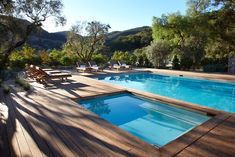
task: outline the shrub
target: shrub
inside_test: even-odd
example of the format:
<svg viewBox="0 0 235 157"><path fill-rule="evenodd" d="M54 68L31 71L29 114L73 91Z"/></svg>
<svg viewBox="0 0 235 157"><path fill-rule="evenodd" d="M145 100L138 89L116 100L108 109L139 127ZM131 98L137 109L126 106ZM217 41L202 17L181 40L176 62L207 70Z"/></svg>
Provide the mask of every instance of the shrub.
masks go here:
<svg viewBox="0 0 235 157"><path fill-rule="evenodd" d="M142 67L152 67L152 66L146 55L145 49L147 48L143 48L141 49L136 49L134 52L135 57L136 55L136 60L137 66Z"/></svg>
<svg viewBox="0 0 235 157"><path fill-rule="evenodd" d="M59 51L55 49L54 49L49 52L49 56L51 60L53 65L59 65L60 63L60 59L62 58L63 54L63 52L61 51Z"/></svg>
<svg viewBox="0 0 235 157"><path fill-rule="evenodd" d="M134 55L128 52L119 51L115 51L111 59L111 60L122 61L128 64L134 64L135 62L134 63L132 59L135 59L131 57L133 56L131 55Z"/></svg>
<svg viewBox="0 0 235 157"><path fill-rule="evenodd" d="M178 55L175 55L172 60L172 65L173 67L172 68L176 70L179 70L180 68L179 60L177 56Z"/></svg>
<svg viewBox="0 0 235 157"><path fill-rule="evenodd" d="M42 63L42 64L47 65L51 65L52 63L52 61L50 57L48 52L44 51L41 51L40 54L39 53Z"/></svg>
<svg viewBox="0 0 235 157"><path fill-rule="evenodd" d="M9 86L5 84L3 86L2 84L3 90L4 95L5 94L9 94L10 92L10 86Z"/></svg>
<svg viewBox="0 0 235 157"><path fill-rule="evenodd" d="M152 42L151 45L146 48L146 53L147 57L151 63L152 63L154 67L162 68L165 67L167 59L170 53L170 46L167 42L163 40L159 40L159 41Z"/></svg>
<svg viewBox="0 0 235 157"><path fill-rule="evenodd" d="M31 87L29 83L24 80L17 77L15 80L15 83L21 85L19 86L24 87L22 88L26 91L30 90L30 86Z"/></svg>
<svg viewBox="0 0 235 157"><path fill-rule="evenodd" d="M21 69L25 67L25 64L40 64L41 60L39 56L36 55L36 50L28 45L24 45L21 50L14 51L10 56L9 58L10 64L11 67L14 68L21 68Z"/></svg>
<svg viewBox="0 0 235 157"><path fill-rule="evenodd" d="M95 54L92 56L92 60L95 62L97 63L95 64L102 65L103 65L108 62L108 57L104 55L100 54Z"/></svg>
<svg viewBox="0 0 235 157"><path fill-rule="evenodd" d="M64 66L68 66L73 64L73 60L67 56L65 55L61 57L59 61L60 64Z"/></svg>
<svg viewBox="0 0 235 157"><path fill-rule="evenodd" d="M181 68L184 70L186 70L190 69L193 64L193 60L189 57L185 57L183 55L180 61Z"/></svg>

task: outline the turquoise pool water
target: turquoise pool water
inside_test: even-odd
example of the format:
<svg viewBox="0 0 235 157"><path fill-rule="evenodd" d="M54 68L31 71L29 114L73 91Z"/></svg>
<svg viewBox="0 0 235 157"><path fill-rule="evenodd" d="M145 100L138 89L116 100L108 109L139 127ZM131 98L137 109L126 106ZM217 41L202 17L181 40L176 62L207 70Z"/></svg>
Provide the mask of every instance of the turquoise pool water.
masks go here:
<svg viewBox="0 0 235 157"><path fill-rule="evenodd" d="M97 79L111 83L120 85L126 87L148 92L180 100L187 102L190 102L204 106L207 106L216 109L235 113L235 83L229 83L212 81L204 79L198 79L182 77L173 76L161 75L150 73L133 73L129 74L122 74L110 76L102 76Z"/></svg>
<svg viewBox="0 0 235 157"><path fill-rule="evenodd" d="M142 98L129 94L119 94L117 95L107 96L91 99L80 101L79 103L91 111L97 114L101 117L134 135L151 144L157 145L159 147L163 146L173 140L197 126L208 120L211 117L194 112L182 109L172 106L155 101L150 100Z"/></svg>

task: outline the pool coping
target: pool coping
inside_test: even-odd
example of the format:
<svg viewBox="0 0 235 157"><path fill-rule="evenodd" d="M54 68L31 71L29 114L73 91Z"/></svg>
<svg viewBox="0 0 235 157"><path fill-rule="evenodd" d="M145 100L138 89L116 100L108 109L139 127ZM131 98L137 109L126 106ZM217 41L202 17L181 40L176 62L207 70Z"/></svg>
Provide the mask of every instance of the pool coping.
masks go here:
<svg viewBox="0 0 235 157"><path fill-rule="evenodd" d="M122 89L122 91L115 92L95 95L89 96L81 97L75 100L82 99L80 100L96 98L102 96L107 96L111 95L124 93L128 93L149 99L156 101L159 101L167 104L194 111L206 114L210 116L212 116L212 118L198 126L174 140L164 146L159 148L160 147L152 146L160 152L161 156L172 156L177 154L184 150L187 147L191 145L209 132L214 128L219 125L233 114L228 112L222 111L221 111L207 107L187 102L182 101L167 97L159 95L141 91L139 90L127 88L119 85L109 83L94 79L97 75L89 76L86 77L93 80L91 81L97 81L106 85L117 88ZM110 76L110 74L102 74L100 75L105 76ZM135 136L122 129L120 130L122 130L133 136ZM105 119L104 119L97 115L97 116L106 121ZM126 74L126 72L124 73L118 73L121 74ZM119 75L117 74L111 74L112 75ZM139 73L140 71L138 72L133 72L135 73ZM94 113L88 110L90 112L94 114ZM142 71L145 72L149 72L147 71ZM109 124L110 122L107 121Z"/></svg>

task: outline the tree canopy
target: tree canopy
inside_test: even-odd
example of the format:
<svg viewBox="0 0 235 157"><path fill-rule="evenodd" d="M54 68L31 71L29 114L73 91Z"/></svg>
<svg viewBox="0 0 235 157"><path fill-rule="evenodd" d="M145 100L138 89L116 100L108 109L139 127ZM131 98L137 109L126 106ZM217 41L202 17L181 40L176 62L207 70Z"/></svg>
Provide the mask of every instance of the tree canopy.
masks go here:
<svg viewBox="0 0 235 157"><path fill-rule="evenodd" d="M8 0L4 0L0 2L0 10L1 8L0 15L0 38L5 40L0 40L0 44L1 68L5 64L13 50L23 45L27 39L31 32L40 27L45 20L50 17L54 18L56 24L64 24L66 20L62 14L63 5L60 0ZM18 18L24 19L30 21L21 22Z"/></svg>
<svg viewBox="0 0 235 157"><path fill-rule="evenodd" d="M93 54L97 52L101 49L103 48L105 42L106 34L107 34L110 27L109 25L100 23L101 22L95 21L91 21L93 22L83 23L78 23L72 27L71 31L69 32L67 41L65 44L64 48L68 50L69 51L76 53L80 60L81 61L86 63L91 60Z"/></svg>
<svg viewBox="0 0 235 157"><path fill-rule="evenodd" d="M235 55L235 5L234 0L188 0L188 8L186 16L179 13L174 13L153 18L153 23L152 27L153 31L153 37L155 41L164 40L169 42L172 48L172 53L180 56L181 66L186 69L193 68L200 66L204 59L210 58L215 60L219 59L224 60L224 58Z"/></svg>

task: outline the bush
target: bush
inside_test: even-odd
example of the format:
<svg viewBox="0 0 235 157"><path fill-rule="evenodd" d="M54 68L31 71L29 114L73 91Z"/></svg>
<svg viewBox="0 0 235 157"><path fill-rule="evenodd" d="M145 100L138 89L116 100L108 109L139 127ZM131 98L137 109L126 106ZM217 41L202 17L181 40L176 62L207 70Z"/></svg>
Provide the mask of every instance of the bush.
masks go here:
<svg viewBox="0 0 235 157"><path fill-rule="evenodd" d="M36 50L27 45L24 45L21 50L14 51L10 56L9 59L10 63L10 67L15 68L21 68L21 69L25 67L25 64L40 64L41 60L40 57L36 55Z"/></svg>
<svg viewBox="0 0 235 157"><path fill-rule="evenodd" d="M41 51L40 54L39 53L42 63L42 64L47 65L51 65L52 63L52 61L50 57L48 52L44 51Z"/></svg>
<svg viewBox="0 0 235 157"><path fill-rule="evenodd" d="M170 50L170 46L167 42L163 40L159 40L159 41L152 42L151 45L146 48L146 54L148 59L154 66L155 67L160 68L164 68L166 64L167 60L168 57L171 51Z"/></svg>
<svg viewBox="0 0 235 157"><path fill-rule="evenodd" d="M3 86L2 84L3 90L4 95L5 94L9 94L11 89L9 88L11 87L5 84Z"/></svg>
<svg viewBox="0 0 235 157"><path fill-rule="evenodd" d="M15 81L15 83L21 85L19 86L24 87L22 88L26 91L30 90L30 86L31 87L29 83L22 79L18 78L16 78Z"/></svg>
<svg viewBox="0 0 235 157"><path fill-rule="evenodd" d="M65 55L61 57L59 61L60 64L64 66L68 66L73 64L73 60L67 56Z"/></svg>
<svg viewBox="0 0 235 157"><path fill-rule="evenodd" d="M136 60L133 60L136 58L132 57L134 55L129 53L130 52L116 51L115 51L111 59L112 60L125 62L127 64L131 64L131 65L135 64Z"/></svg>
<svg viewBox="0 0 235 157"><path fill-rule="evenodd" d="M206 72L227 72L227 71L228 65L227 67L228 62L227 58L213 59L215 58L204 58L201 63L203 68L203 71Z"/></svg>
<svg viewBox="0 0 235 157"><path fill-rule="evenodd" d="M183 56L180 61L180 65L183 70L188 70L192 67L193 63L192 59L188 57L185 57Z"/></svg>
<svg viewBox="0 0 235 157"><path fill-rule="evenodd" d="M60 60L64 54L63 53L62 51L59 51L55 49L54 49L49 52L49 56L51 60L51 63L54 65L59 65L60 64Z"/></svg>
<svg viewBox="0 0 235 157"><path fill-rule="evenodd" d="M49 54L49 55L51 62L52 65L60 65L65 66L74 65L78 60L78 58L76 54L65 51L61 51L54 49L50 51Z"/></svg>
<svg viewBox="0 0 235 157"><path fill-rule="evenodd" d="M103 65L108 62L108 57L104 55L100 54L95 54L92 56L92 60L95 62L97 63L95 64L102 65Z"/></svg>
<svg viewBox="0 0 235 157"><path fill-rule="evenodd" d="M147 48L143 48L141 49L136 49L134 52L135 57L136 55L136 65L140 67L152 67L152 65L150 61L148 59L146 55L145 49Z"/></svg>
<svg viewBox="0 0 235 157"><path fill-rule="evenodd" d="M203 67L203 71L206 72L227 72L227 67L223 64L207 64L209 65L204 65Z"/></svg>
<svg viewBox="0 0 235 157"><path fill-rule="evenodd" d="M178 55L175 55L172 60L172 65L173 67L172 68L176 70L179 70L180 68L179 60L177 56Z"/></svg>

